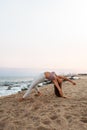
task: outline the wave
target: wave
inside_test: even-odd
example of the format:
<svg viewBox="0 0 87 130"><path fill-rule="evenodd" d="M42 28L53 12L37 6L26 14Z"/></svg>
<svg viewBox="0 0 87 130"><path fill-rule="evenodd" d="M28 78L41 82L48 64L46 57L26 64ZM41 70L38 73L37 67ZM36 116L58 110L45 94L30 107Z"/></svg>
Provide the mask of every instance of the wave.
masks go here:
<svg viewBox="0 0 87 130"><path fill-rule="evenodd" d="M33 79L34 78L25 78L27 77L23 78L18 78L20 77L16 78L18 77L12 78L13 77L9 77L5 78L0 78L0 96L4 96L14 94L21 91L21 90L25 89L29 88L28 87L31 83Z"/></svg>

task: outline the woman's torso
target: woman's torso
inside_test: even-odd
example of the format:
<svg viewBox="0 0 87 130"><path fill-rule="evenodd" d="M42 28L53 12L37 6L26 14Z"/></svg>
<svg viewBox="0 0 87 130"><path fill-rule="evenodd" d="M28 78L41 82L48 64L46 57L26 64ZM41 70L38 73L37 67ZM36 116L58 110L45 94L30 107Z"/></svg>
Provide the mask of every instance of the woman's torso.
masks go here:
<svg viewBox="0 0 87 130"><path fill-rule="evenodd" d="M45 75L47 79L53 81L54 80L56 76L55 72L45 72Z"/></svg>

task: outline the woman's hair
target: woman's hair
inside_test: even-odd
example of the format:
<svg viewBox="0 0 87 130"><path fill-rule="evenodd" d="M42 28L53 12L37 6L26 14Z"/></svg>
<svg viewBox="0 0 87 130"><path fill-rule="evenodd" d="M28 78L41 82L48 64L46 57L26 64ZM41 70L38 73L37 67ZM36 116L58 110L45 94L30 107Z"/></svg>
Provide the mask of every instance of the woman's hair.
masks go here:
<svg viewBox="0 0 87 130"><path fill-rule="evenodd" d="M57 97L61 97L60 93L59 92L59 91L55 85L54 86L54 92Z"/></svg>

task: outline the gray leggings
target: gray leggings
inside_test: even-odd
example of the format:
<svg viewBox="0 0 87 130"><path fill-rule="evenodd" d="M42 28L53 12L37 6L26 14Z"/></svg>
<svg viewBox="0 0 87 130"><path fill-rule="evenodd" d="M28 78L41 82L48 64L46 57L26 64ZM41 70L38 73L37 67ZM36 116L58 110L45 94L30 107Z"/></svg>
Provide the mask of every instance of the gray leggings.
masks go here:
<svg viewBox="0 0 87 130"><path fill-rule="evenodd" d="M38 92L39 90L39 88L35 85L37 85L45 80L45 74L43 73L41 74L32 82L27 91L24 95L23 98L24 98L28 97L32 89L35 88Z"/></svg>

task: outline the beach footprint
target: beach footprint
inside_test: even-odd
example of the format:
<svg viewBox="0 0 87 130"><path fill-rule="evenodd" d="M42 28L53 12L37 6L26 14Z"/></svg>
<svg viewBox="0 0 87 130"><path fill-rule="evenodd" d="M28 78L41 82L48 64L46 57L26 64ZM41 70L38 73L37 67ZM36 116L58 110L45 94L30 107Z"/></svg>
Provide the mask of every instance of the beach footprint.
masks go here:
<svg viewBox="0 0 87 130"><path fill-rule="evenodd" d="M48 119L45 119L41 122L45 125L50 125L51 123L52 122Z"/></svg>
<svg viewBox="0 0 87 130"><path fill-rule="evenodd" d="M55 114L50 117L52 119L50 120L55 120L59 117Z"/></svg>
<svg viewBox="0 0 87 130"><path fill-rule="evenodd" d="M48 130L50 129L45 127L47 126L39 126L38 125L37 130Z"/></svg>
<svg viewBox="0 0 87 130"><path fill-rule="evenodd" d="M84 123L87 123L87 117L85 118L84 116L80 121Z"/></svg>

